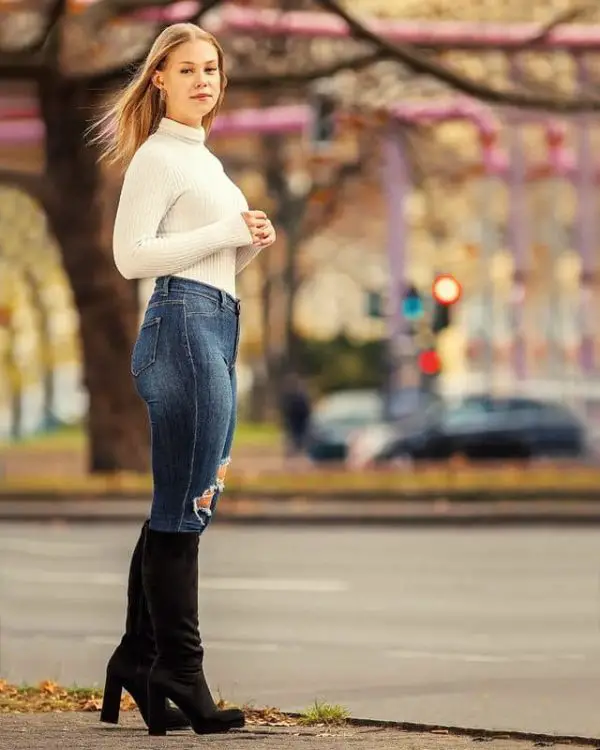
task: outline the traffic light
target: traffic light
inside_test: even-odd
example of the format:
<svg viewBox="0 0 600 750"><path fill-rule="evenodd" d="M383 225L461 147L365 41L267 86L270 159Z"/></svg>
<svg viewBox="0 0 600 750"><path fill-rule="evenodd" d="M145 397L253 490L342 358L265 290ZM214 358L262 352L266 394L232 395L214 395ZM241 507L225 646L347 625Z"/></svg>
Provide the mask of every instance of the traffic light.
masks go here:
<svg viewBox="0 0 600 750"><path fill-rule="evenodd" d="M451 315L450 308L460 299L462 292L462 288L459 282L450 274L437 275L432 286L432 294L434 301L431 326L432 332L436 334L449 327L451 323Z"/></svg>
<svg viewBox="0 0 600 750"><path fill-rule="evenodd" d="M378 292L367 291L366 301L367 315L370 318L378 319L385 317L384 305L382 295Z"/></svg>
<svg viewBox="0 0 600 750"><path fill-rule="evenodd" d="M404 318L410 322L414 322L422 318L424 314L424 307L422 298L417 288L413 285L409 285L405 291L402 300L402 313Z"/></svg>
<svg viewBox="0 0 600 750"><path fill-rule="evenodd" d="M418 357L418 367L421 375L430 377L438 375L441 370L441 360L437 351L433 348L428 348L419 352Z"/></svg>

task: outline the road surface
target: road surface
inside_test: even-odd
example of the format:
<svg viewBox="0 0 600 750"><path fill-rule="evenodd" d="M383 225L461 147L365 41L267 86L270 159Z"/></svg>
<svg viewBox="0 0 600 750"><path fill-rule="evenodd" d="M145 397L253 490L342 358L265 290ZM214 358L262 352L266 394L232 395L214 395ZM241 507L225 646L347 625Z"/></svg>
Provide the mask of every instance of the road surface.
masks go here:
<svg viewBox="0 0 600 750"><path fill-rule="evenodd" d="M434 529L219 527L217 523L201 541L201 622L207 647L207 668L213 690L232 700L298 711L318 699L347 706L355 716L479 727L600 736L600 529ZM122 633L127 561L138 532L136 525L47 525L0 524L0 675L14 682L48 679L83 685L103 682L104 662Z"/></svg>

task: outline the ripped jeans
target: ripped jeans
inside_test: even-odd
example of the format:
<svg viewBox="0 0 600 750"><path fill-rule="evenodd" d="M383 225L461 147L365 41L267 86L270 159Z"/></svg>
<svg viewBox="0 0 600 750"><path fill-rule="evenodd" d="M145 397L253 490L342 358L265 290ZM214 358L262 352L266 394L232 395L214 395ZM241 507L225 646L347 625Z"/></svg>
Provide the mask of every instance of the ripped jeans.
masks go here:
<svg viewBox="0 0 600 750"><path fill-rule="evenodd" d="M236 422L236 392L235 365L239 340L240 302L220 289L194 281L169 276L158 278L132 352L131 369L139 395L147 404L151 428L153 495L149 527L157 531L202 533L209 524L224 484Z"/></svg>

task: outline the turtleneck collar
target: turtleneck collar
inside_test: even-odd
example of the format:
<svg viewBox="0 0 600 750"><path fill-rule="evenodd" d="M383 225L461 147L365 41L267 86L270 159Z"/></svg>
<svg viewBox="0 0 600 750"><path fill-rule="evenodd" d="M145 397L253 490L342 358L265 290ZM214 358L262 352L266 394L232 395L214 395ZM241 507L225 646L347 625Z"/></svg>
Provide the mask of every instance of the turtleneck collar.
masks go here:
<svg viewBox="0 0 600 750"><path fill-rule="evenodd" d="M189 142L196 143L205 143L205 129L201 126L196 128L165 117L163 117L158 126L158 131Z"/></svg>

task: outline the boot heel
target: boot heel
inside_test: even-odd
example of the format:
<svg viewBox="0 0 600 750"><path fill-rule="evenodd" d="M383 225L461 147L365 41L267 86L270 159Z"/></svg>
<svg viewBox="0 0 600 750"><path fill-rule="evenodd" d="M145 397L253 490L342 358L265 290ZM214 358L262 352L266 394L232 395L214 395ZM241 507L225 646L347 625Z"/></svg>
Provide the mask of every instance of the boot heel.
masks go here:
<svg viewBox="0 0 600 750"><path fill-rule="evenodd" d="M101 711L100 720L102 722L113 724L118 724L119 718L122 689L121 681L111 675L107 675L106 680Z"/></svg>
<svg viewBox="0 0 600 750"><path fill-rule="evenodd" d="M167 707L167 696L161 688L153 685L148 685L148 723L149 735L158 736L166 735L167 731L167 717L166 713Z"/></svg>

